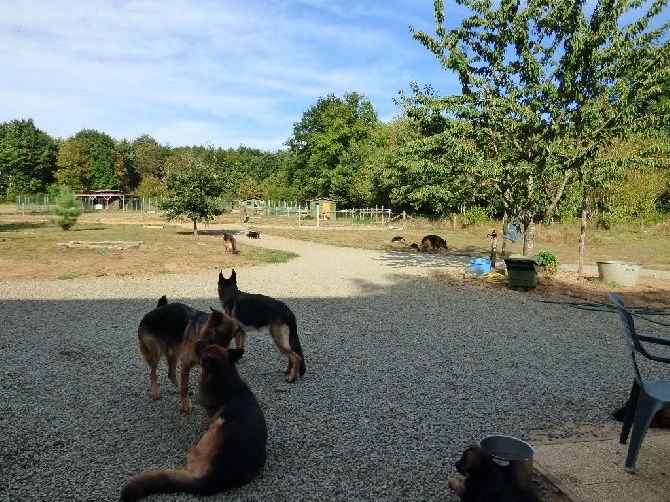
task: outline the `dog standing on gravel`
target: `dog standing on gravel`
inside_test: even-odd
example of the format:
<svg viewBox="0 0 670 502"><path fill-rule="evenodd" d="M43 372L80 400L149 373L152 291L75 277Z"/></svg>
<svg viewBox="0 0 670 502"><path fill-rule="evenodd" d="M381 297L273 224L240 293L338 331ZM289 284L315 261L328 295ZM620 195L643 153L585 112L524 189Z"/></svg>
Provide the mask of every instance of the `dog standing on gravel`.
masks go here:
<svg viewBox="0 0 670 502"><path fill-rule="evenodd" d="M532 490L517 488L509 482L501 468L495 462L490 454L481 447L474 445L464 451L460 459L455 465L457 470L462 476L448 479L448 487L457 494L463 502L541 502Z"/></svg>
<svg viewBox="0 0 670 502"><path fill-rule="evenodd" d="M154 400L160 398L160 390L157 379L157 366L164 355L168 360L168 376L180 394L180 411L190 411L192 406L189 396L189 377L191 368L199 362L195 350L196 341L202 339L226 347L241 329L240 324L229 316L213 309L211 313L197 310L182 303L169 303L165 295L159 299L156 308L145 315L138 326L139 353L150 367L150 395ZM179 360L181 367L180 382L176 376L176 365Z"/></svg>
<svg viewBox="0 0 670 502"><path fill-rule="evenodd" d="M281 301L264 295L241 292L237 287L235 270L233 269L230 277L226 279L220 271L218 282L218 296L224 312L239 322L242 328L235 336L235 346L243 350L246 331L268 331L277 347L288 359L288 364L284 372L288 377L288 382L296 382L298 375L304 375L306 368L303 354L297 331L297 322L295 316L289 307Z"/></svg>
<svg viewBox="0 0 670 502"><path fill-rule="evenodd" d="M195 352L203 369L199 382L199 400L210 420L210 426L198 443L186 456L186 468L148 471L134 478L124 486L121 496L122 502L133 502L152 494L183 492L202 495L216 493L247 484L255 478L265 464L268 431L263 412L251 390L238 374L235 364L244 352L240 349L228 349L215 345L209 345L202 339L195 344Z"/></svg>
<svg viewBox="0 0 670 502"><path fill-rule="evenodd" d="M223 234L223 240L224 248L226 253L237 254L238 252L236 245L236 241L235 237L231 234L227 232Z"/></svg>

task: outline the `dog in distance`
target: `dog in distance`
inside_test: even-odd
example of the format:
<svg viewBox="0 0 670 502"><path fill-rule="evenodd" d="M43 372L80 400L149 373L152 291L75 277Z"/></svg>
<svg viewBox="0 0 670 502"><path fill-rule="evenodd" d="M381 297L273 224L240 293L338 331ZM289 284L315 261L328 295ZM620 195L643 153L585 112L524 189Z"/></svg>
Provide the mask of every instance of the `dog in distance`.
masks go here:
<svg viewBox="0 0 670 502"><path fill-rule="evenodd" d="M231 234L226 231L223 235L223 239L224 249L226 253L236 254L240 251L237 250L235 237Z"/></svg>
<svg viewBox="0 0 670 502"><path fill-rule="evenodd" d="M444 250L448 250L448 246L446 241L441 237L437 235L431 234L423 237L421 243L417 249L420 252L435 251Z"/></svg>

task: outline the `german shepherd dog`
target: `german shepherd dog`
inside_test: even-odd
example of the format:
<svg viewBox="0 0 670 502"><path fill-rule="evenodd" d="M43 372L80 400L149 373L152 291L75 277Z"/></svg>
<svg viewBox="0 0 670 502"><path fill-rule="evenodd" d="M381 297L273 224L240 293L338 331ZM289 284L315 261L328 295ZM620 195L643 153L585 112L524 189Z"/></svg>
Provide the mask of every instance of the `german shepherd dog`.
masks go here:
<svg viewBox="0 0 670 502"><path fill-rule="evenodd" d="M433 251L437 251L441 249L448 250L447 242L441 237L437 235L431 234L423 237L420 245L418 248L419 252Z"/></svg>
<svg viewBox="0 0 670 502"><path fill-rule="evenodd" d="M651 422L649 427L654 428L670 428L670 409L666 409L658 412L653 418ZM618 408L613 412L612 417L616 420L620 422L624 422L625 417L629 404L630 400L627 400L622 407Z"/></svg>
<svg viewBox="0 0 670 502"><path fill-rule="evenodd" d="M223 240L225 252L233 254L237 254L238 252L236 245L236 241L235 237L231 234L227 232L223 234Z"/></svg>
<svg viewBox="0 0 670 502"><path fill-rule="evenodd" d="M235 364L244 352L240 349L228 349L215 345L209 345L202 339L195 344L195 352L203 369L199 381L199 400L210 420L210 426L198 443L186 456L186 468L148 471L130 480L123 489L121 496L122 502L132 502L152 494L183 492L203 495L216 493L241 486L253 480L262 469L266 461L267 427L263 412L251 390L238 374Z"/></svg>
<svg viewBox="0 0 670 502"><path fill-rule="evenodd" d="M197 310L182 303L169 303L165 295L159 299L156 308L145 315L138 326L139 353L150 367L150 395L154 400L160 398L160 390L157 379L157 366L164 355L168 359L168 377L180 394L180 411L188 411L192 408L188 388L190 369L199 362L195 352L196 340L202 339L227 347L241 328L239 323L224 313L213 309L211 313ZM181 365L180 382L176 376L176 367L178 360Z"/></svg>
<svg viewBox="0 0 670 502"><path fill-rule="evenodd" d="M239 291L236 281L236 274L233 268L230 278L226 279L220 271L218 282L218 296L224 312L239 322L243 329L235 334L235 347L244 349L246 331L268 331L277 347L288 359L288 364L284 372L288 377L288 382L295 382L299 374L304 375L306 368L303 354L297 331L297 322L294 314L286 304L279 300L260 294L251 294Z"/></svg>
<svg viewBox="0 0 670 502"><path fill-rule="evenodd" d="M455 465L457 470L462 476L448 479L448 486L465 502L540 502L535 493L527 489L516 488L506 477L502 469L496 464L491 455L479 446L473 445L464 451L460 459Z"/></svg>

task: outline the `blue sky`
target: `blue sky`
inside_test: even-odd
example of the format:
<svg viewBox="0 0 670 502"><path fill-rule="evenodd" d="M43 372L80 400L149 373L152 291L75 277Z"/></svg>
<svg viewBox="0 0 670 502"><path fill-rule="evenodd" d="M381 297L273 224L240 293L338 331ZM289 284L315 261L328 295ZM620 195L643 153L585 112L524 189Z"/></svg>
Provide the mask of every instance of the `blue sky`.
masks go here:
<svg viewBox="0 0 670 502"><path fill-rule="evenodd" d="M83 129L95 129L120 140L147 134L172 147L209 144L222 148L245 146L271 151L283 148L283 143L292 135L293 125L321 97L355 91L369 98L382 121L389 121L401 112L392 101L412 81L433 86L440 93L460 91L455 76L441 69L436 58L411 37L408 26L434 34L433 0L304 0L300 1L266 0L97 0L85 3L79 0L3 0L0 18L0 122L32 118L37 127L54 137L66 138ZM449 13L456 25L461 17Z"/></svg>

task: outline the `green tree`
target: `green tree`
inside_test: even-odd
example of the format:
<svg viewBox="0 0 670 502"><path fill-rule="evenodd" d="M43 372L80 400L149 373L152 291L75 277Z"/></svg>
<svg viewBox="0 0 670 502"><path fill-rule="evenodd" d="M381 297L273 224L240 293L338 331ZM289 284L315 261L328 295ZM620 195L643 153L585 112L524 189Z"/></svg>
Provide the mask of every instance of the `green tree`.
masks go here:
<svg viewBox="0 0 670 502"><path fill-rule="evenodd" d="M342 158L346 151L359 143L374 142L380 137L379 132L380 124L371 102L360 94L353 92L338 98L331 94L324 98L319 98L316 104L303 114L302 120L294 124L293 135L286 143L294 157L294 162L288 173L291 183L298 188L302 199L307 199L318 196L333 196L333 177L339 178L337 189L339 193L348 192L341 182L348 177L349 181L354 177L351 171L351 166L341 166L340 172L336 172Z"/></svg>
<svg viewBox="0 0 670 502"><path fill-rule="evenodd" d="M518 216L524 225L524 254L532 254L537 223L548 218L556 208L570 183L582 183L585 188L599 177L589 178L588 172L600 150L634 127L648 127L662 123L647 113L648 103L657 101L668 81L668 21L650 29L650 22L662 12L668 0L653 0L641 17L627 23L641 6L641 2L628 0L598 0L594 5L572 0L548 0L524 2L517 0L456 0L474 12L457 29L446 30L443 1L435 0L436 37L414 30L412 36L436 56L443 68L457 74L462 87L461 95L439 97L412 86L413 97L404 98L407 113L427 125L444 124L449 142L455 137L470 141L479 152L467 167L478 183L491 183L507 211Z"/></svg>
<svg viewBox="0 0 670 502"><path fill-rule="evenodd" d="M117 146L115 140L110 136L95 130L85 129L75 134L74 138L84 144L87 152L91 159L91 173L89 189L112 189L125 190L128 188L129 174L122 155L117 150Z"/></svg>
<svg viewBox="0 0 670 502"><path fill-rule="evenodd" d="M64 186L60 189L59 195L57 196L55 206L51 208L51 213L58 217L51 221L63 230L70 230L76 223L78 218L83 212L80 202L76 200L74 192L71 188Z"/></svg>
<svg viewBox="0 0 670 502"><path fill-rule="evenodd" d="M52 182L58 148L57 141L36 127L32 119L26 120L14 120L0 124L0 199L11 199L14 195L44 193Z"/></svg>
<svg viewBox="0 0 670 502"><path fill-rule="evenodd" d="M133 165L139 176L140 180L142 180L149 176L155 179L162 179L166 162L171 153L169 148L160 144L151 136L145 134L135 139L132 143L133 159Z"/></svg>
<svg viewBox="0 0 670 502"><path fill-rule="evenodd" d="M237 197L242 199L253 198L257 198L261 196L261 192L262 190L260 185L254 178L250 176L246 176L240 181L237 192Z"/></svg>
<svg viewBox="0 0 670 502"><path fill-rule="evenodd" d="M74 139L68 139L58 151L56 162L57 169L54 175L57 182L70 188L77 191L85 191L90 185L90 181L92 174L92 160L87 151L86 145L80 140Z"/></svg>
<svg viewBox="0 0 670 502"><path fill-rule="evenodd" d="M193 235L198 236L197 223L201 221L208 222L215 216L222 214L224 210L219 200L222 190L222 179L218 170L209 165L204 163L190 150L183 150L173 155L168 161L166 172L163 181L168 195L158 203L159 208L165 212L164 215L169 221L185 217L193 222Z"/></svg>

